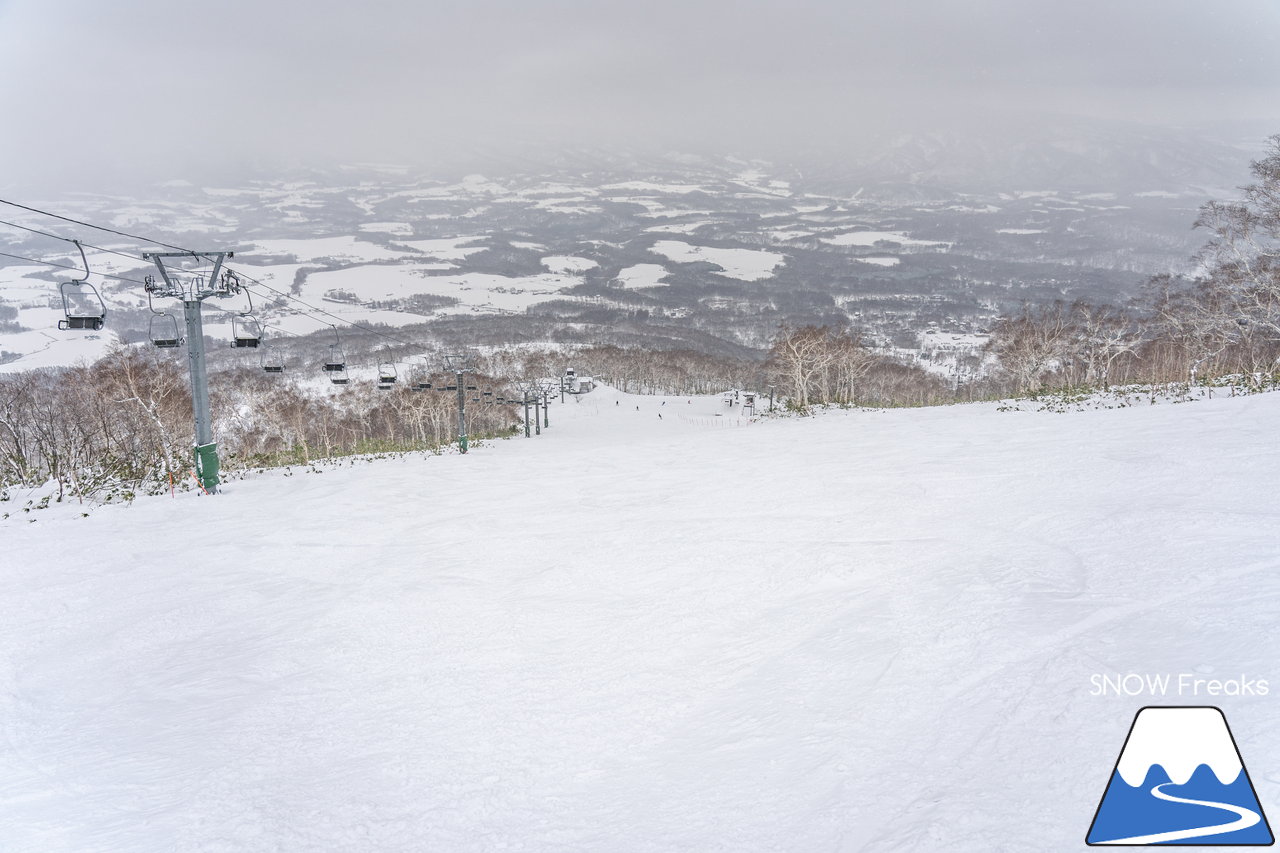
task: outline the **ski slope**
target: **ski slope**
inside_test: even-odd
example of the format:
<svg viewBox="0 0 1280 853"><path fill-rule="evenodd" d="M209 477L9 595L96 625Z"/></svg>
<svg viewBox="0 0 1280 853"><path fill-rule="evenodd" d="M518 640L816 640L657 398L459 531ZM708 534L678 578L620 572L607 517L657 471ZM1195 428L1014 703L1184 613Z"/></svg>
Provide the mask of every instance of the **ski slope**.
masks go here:
<svg viewBox="0 0 1280 853"><path fill-rule="evenodd" d="M1095 697L1092 673L1194 672L1209 677L1280 677L1280 514L1273 485L1280 479L1280 394L1063 414L998 411L995 405L832 413L751 423L716 399L630 397L605 388L552 408L545 433L446 454L268 474L226 485L223 495L150 498L81 515L75 506L13 516L0 523L0 840L11 853L163 851L1079 851L1136 709L1147 704L1218 704L1226 712L1264 808L1276 813L1280 782L1276 697Z"/></svg>

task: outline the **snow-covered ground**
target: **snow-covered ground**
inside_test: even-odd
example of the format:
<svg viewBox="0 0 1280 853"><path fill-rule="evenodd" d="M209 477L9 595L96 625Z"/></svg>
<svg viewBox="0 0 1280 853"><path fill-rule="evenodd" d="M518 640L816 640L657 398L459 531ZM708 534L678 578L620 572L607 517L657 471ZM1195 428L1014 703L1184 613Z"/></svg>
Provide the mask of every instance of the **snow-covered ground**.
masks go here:
<svg viewBox="0 0 1280 853"><path fill-rule="evenodd" d="M936 247L950 245L942 242L921 240L908 237L900 232L887 231L862 230L838 234L829 238L822 238L822 242L837 246L856 246L871 247L881 242L897 244L904 246Z"/></svg>
<svg viewBox="0 0 1280 853"><path fill-rule="evenodd" d="M321 238L259 241L253 248L254 253L268 256L281 255L296 257L299 261L325 258L347 262L355 262L400 259L405 253L390 250L373 243L349 236ZM416 245L411 240L403 245Z"/></svg>
<svg viewBox="0 0 1280 853"><path fill-rule="evenodd" d="M411 236L413 233L413 227L410 223L402 222L370 222L368 223L362 223L359 227L361 232L383 233L398 236Z"/></svg>
<svg viewBox="0 0 1280 853"><path fill-rule="evenodd" d="M541 259L542 265L552 273L571 274L579 274L598 266L597 262L590 259L574 256L548 256Z"/></svg>
<svg viewBox="0 0 1280 853"><path fill-rule="evenodd" d="M469 255L484 251L486 247L474 245L478 241L483 240L484 236L463 236L452 238L406 241L399 243L437 260L453 261L462 260Z"/></svg>
<svg viewBox="0 0 1280 853"><path fill-rule="evenodd" d="M1280 812L1280 736L1274 696L1097 696L1092 675L1137 672L1276 680L1280 648L1280 515L1274 500L1280 394L1063 414L999 411L995 404L881 412L853 411L752 423L716 398L636 398L605 389L554 407L542 437L488 443L467 454L403 458L230 482L219 497L150 498L81 515L77 506L28 513L6 505L0 627L0 834L9 853L81 851L856 851L1079 850L1135 710L1146 704L1217 704L1224 709L1264 807Z"/></svg>
<svg viewBox="0 0 1280 853"><path fill-rule="evenodd" d="M105 329L97 332L85 331L72 335L56 330L56 324L62 315L49 310L50 319L48 324L32 330L6 334L0 342L0 350L8 349L14 352L27 353L24 357L5 364L0 364L0 374L14 373L41 368L93 363L104 356L119 340L115 333ZM22 312L25 320L38 313L33 310Z"/></svg>
<svg viewBox="0 0 1280 853"><path fill-rule="evenodd" d="M637 288L668 286L669 282L665 280L668 273L667 269L662 264L639 264L620 269L615 281L625 288Z"/></svg>
<svg viewBox="0 0 1280 853"><path fill-rule="evenodd" d="M657 241L649 251L676 262L707 262L720 266L724 276L747 281L753 281L772 277L776 268L786 262L786 255L762 250L734 248L718 248L694 245L681 241L665 240Z"/></svg>
<svg viewBox="0 0 1280 853"><path fill-rule="evenodd" d="M702 186L690 184L672 184L633 180L625 182L603 185L600 190L620 190L680 194L686 194L705 190Z"/></svg>
<svg viewBox="0 0 1280 853"><path fill-rule="evenodd" d="M773 239L785 241L789 240L814 236L814 232L802 230L772 230L765 233Z"/></svg>
<svg viewBox="0 0 1280 853"><path fill-rule="evenodd" d="M669 233L690 235L713 221L704 219L683 223L672 223L649 227L644 229L645 232L652 233Z"/></svg>

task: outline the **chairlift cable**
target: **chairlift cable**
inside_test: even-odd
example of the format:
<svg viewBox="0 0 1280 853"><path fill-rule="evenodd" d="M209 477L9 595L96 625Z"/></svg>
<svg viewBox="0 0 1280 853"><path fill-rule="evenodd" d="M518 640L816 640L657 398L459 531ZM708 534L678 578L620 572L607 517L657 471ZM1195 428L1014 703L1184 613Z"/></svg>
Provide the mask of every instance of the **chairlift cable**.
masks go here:
<svg viewBox="0 0 1280 853"><path fill-rule="evenodd" d="M0 203L57 219L145 243L150 243L190 254L194 257L212 260L209 256L198 253L188 248L103 226L0 198ZM313 311L355 328L413 347L414 343L356 323L316 307L290 294L272 287L251 276L235 270L228 266L228 271L234 272L264 288L307 307Z"/></svg>
<svg viewBox="0 0 1280 853"><path fill-rule="evenodd" d="M74 242L73 239L18 223L0 219L0 225L12 227L28 231L35 234L67 242ZM143 263L147 263L141 256L99 246L83 241L78 241L84 246L95 250L128 258Z"/></svg>
<svg viewBox="0 0 1280 853"><path fill-rule="evenodd" d="M236 273L251 282L284 298L297 303L307 308L312 312L319 314L343 324L362 331L376 335L406 346L418 346L419 344L352 321L317 307L294 295L266 284L242 272Z"/></svg>
<svg viewBox="0 0 1280 853"><path fill-rule="evenodd" d="M191 255L192 257L213 260L207 255L196 252L188 248L103 226L0 198L0 203L41 215L137 241L161 246ZM352 321L313 305L288 292L282 291L227 265L226 269L269 291L307 308L312 312L337 321L343 324L406 346L418 346L416 343ZM77 268L0 252L1 256L67 269ZM102 273L93 273L108 278L140 284L145 283L134 279ZM86 244L92 248L110 252L114 251ZM33 231L37 230L20 225L15 227ZM64 240L69 239L53 235L47 235ZM142 259L126 255L136 260Z"/></svg>
<svg viewBox="0 0 1280 853"><path fill-rule="evenodd" d="M205 257L186 248L163 242L150 239L118 230L97 225L18 203L0 197L0 203L75 224L124 237L146 243L152 243L181 252L189 253L198 257Z"/></svg>
<svg viewBox="0 0 1280 853"><path fill-rule="evenodd" d="M68 265L2 252L0 252L0 256L22 261L39 264L60 269L79 270L79 266ZM94 272L90 274L108 278L128 282L145 286L145 282L141 280L105 273Z"/></svg>

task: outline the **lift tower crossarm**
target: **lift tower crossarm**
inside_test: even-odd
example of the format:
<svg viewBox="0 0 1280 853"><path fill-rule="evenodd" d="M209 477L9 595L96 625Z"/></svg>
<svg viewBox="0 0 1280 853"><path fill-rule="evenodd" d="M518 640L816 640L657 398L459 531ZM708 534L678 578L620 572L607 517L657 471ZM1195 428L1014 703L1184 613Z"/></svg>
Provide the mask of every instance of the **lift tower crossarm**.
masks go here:
<svg viewBox="0 0 1280 853"><path fill-rule="evenodd" d="M182 298L185 293L182 287L172 280L163 262L167 258L187 258L198 259L207 258L214 260L214 267L209 279L209 287L197 294L191 294L201 299L215 293L214 284L218 279L225 258L234 258L234 252L211 252L207 253L185 252L164 252L162 253L144 253L141 257L145 260L153 260L166 284L167 290L163 295L178 298Z"/></svg>

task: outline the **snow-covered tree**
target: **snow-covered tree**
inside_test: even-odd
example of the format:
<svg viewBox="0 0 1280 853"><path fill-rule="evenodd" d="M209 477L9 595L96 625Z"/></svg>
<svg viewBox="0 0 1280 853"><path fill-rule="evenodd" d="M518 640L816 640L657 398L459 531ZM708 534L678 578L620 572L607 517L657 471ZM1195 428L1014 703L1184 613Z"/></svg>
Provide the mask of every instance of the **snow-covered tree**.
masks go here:
<svg viewBox="0 0 1280 853"><path fill-rule="evenodd" d="M1202 207L1195 226L1209 230L1212 237L1197 257L1201 269L1190 299L1176 300L1165 306L1186 333L1198 337L1202 343L1191 367L1192 378L1205 361L1229 350L1235 354L1236 368L1256 375L1274 373L1280 363L1280 135L1270 137L1268 154L1250 165L1254 182L1242 187L1242 199L1234 202L1209 202Z"/></svg>

